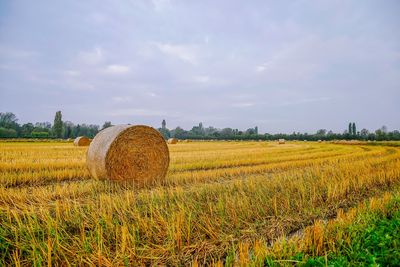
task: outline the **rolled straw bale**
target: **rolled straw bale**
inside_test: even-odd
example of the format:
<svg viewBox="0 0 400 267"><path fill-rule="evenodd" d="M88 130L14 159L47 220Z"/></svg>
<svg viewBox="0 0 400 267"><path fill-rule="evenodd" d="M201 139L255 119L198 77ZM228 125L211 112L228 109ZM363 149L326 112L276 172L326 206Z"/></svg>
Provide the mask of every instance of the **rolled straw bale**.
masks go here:
<svg viewBox="0 0 400 267"><path fill-rule="evenodd" d="M285 144L285 139L279 139L278 142L280 144Z"/></svg>
<svg viewBox="0 0 400 267"><path fill-rule="evenodd" d="M169 138L168 140L168 144L174 144L178 143L178 139L174 138Z"/></svg>
<svg viewBox="0 0 400 267"><path fill-rule="evenodd" d="M88 138L84 136L79 136L81 137L77 137L74 141L74 145L77 146L89 146L91 142L92 141Z"/></svg>
<svg viewBox="0 0 400 267"><path fill-rule="evenodd" d="M321 143L322 141L323 140L318 140L318 143Z"/></svg>
<svg viewBox="0 0 400 267"><path fill-rule="evenodd" d="M164 179L169 165L169 151L166 142L160 133L152 127L141 125L117 125L105 129L97 134L90 145L87 155L87 164L90 174L96 179L104 179L126 181L126 180L133 181L139 184L150 184Z"/></svg>

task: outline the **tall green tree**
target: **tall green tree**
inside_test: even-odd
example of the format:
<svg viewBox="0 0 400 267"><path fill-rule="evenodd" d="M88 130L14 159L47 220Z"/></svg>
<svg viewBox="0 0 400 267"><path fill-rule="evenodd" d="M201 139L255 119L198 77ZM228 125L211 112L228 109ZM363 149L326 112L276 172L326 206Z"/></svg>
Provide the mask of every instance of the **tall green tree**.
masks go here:
<svg viewBox="0 0 400 267"><path fill-rule="evenodd" d="M60 138L62 137L63 127L62 116L61 111L57 111L55 115L53 127L53 132L55 137Z"/></svg>
<svg viewBox="0 0 400 267"><path fill-rule="evenodd" d="M73 132L75 137L77 137L81 135L81 127L78 123L78 125L76 125L76 128L75 126Z"/></svg>
<svg viewBox="0 0 400 267"><path fill-rule="evenodd" d="M25 138L31 137L31 133L32 133L34 129L34 125L31 123L27 123L21 126L21 136L23 137L27 137Z"/></svg>
<svg viewBox="0 0 400 267"><path fill-rule="evenodd" d="M15 114L11 112L0 112L0 127L2 127L10 129L15 129L15 131L18 127L17 120L18 122L18 120Z"/></svg>
<svg viewBox="0 0 400 267"><path fill-rule="evenodd" d="M352 123L350 122L348 126L348 131L349 135L352 135Z"/></svg>
<svg viewBox="0 0 400 267"><path fill-rule="evenodd" d="M356 129L356 125L354 121L352 124L352 135L356 135L357 134Z"/></svg>
<svg viewBox="0 0 400 267"><path fill-rule="evenodd" d="M102 127L102 129L105 129L113 126L111 122L112 121L105 121Z"/></svg>
<svg viewBox="0 0 400 267"><path fill-rule="evenodd" d="M75 127L73 123L69 121L66 121L62 124L64 124L63 129L64 127L64 138L74 138L73 132L73 128Z"/></svg>
<svg viewBox="0 0 400 267"><path fill-rule="evenodd" d="M319 129L316 134L318 136L325 136L327 132L327 130L325 129Z"/></svg>

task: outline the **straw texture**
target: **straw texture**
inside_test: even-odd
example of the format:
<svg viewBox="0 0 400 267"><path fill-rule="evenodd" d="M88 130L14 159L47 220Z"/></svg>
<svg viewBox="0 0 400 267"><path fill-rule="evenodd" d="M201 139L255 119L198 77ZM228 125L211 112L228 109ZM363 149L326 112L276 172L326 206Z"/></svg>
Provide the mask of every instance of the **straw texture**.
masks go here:
<svg viewBox="0 0 400 267"><path fill-rule="evenodd" d="M89 146L91 142L92 141L88 138L84 136L79 136L81 137L77 137L74 141L74 145L77 146Z"/></svg>
<svg viewBox="0 0 400 267"><path fill-rule="evenodd" d="M87 155L87 165L90 173L96 179L104 179L125 181L128 180L133 181L139 184L150 184L164 179L168 169L169 161L169 151L166 143L164 139L158 131L151 127L142 125L117 125L105 129L98 133L90 145Z"/></svg>
<svg viewBox="0 0 400 267"><path fill-rule="evenodd" d="M168 140L168 144L177 144L178 143L178 139L174 138L169 138Z"/></svg>

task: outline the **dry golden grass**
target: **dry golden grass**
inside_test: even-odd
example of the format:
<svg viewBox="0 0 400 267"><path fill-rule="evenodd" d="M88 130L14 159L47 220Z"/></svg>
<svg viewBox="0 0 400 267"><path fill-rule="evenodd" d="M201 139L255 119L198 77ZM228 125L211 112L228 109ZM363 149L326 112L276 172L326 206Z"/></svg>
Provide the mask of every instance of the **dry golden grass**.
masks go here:
<svg viewBox="0 0 400 267"><path fill-rule="evenodd" d="M317 221L333 218L339 210L346 210L369 198L397 190L400 184L400 151L398 147L336 144L312 142L288 142L280 145L276 142L202 142L180 143L170 146L171 162L166 180L153 186L135 186L130 183L115 183L90 179L85 163L87 147L74 147L69 144L48 142L44 143L2 142L0 149L0 265L38 265L62 263L76 265L101 265L110 266L136 264L161 264L180 265L212 263L221 263L232 249L237 251L237 262L245 261L248 245L260 240L267 245L283 236L287 236Z"/></svg>

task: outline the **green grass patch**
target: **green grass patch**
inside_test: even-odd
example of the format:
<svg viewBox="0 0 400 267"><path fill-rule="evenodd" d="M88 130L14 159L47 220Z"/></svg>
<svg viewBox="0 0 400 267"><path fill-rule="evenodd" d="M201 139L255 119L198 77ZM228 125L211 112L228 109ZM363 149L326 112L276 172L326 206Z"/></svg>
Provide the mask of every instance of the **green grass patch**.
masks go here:
<svg viewBox="0 0 400 267"><path fill-rule="evenodd" d="M300 266L400 266L400 197L396 196L386 207L385 210L374 211L370 211L357 215L354 222L342 228L338 228L335 233L328 233L328 235L335 236L339 231L342 232L343 239L338 239L334 241L336 249L335 253L329 252L324 256L320 256L314 257L307 253L298 253L286 260L277 260L274 256L270 256L265 259L264 265L269 266L295 265Z"/></svg>

